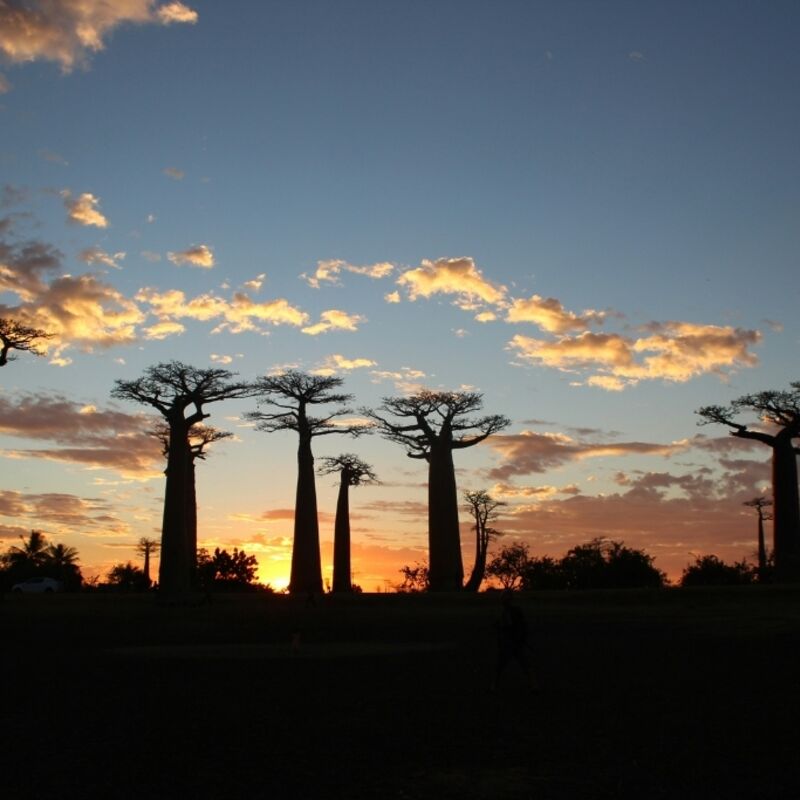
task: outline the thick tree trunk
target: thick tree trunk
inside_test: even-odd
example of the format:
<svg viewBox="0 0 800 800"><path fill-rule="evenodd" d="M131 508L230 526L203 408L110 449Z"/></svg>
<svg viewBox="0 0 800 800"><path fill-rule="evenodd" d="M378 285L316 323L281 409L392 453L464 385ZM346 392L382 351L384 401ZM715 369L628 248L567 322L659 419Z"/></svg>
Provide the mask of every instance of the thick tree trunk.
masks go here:
<svg viewBox="0 0 800 800"><path fill-rule="evenodd" d="M332 592L337 593L346 593L352 591L351 574L350 532L349 509L349 491L350 481L345 469L341 474L341 479L338 496L335 521L334 538L333 571Z"/></svg>
<svg viewBox="0 0 800 800"><path fill-rule="evenodd" d="M144 560L143 573L144 579L148 588L151 586L152 582L150 576L150 552L149 547L146 547L144 553Z"/></svg>
<svg viewBox="0 0 800 800"><path fill-rule="evenodd" d="M161 542L161 556L159 568L159 590L165 597L172 598L186 594L190 588L190 571L187 556L187 519L186 510L189 479L188 468L191 458L188 439L188 428L182 420L170 420L170 433Z"/></svg>
<svg viewBox="0 0 800 800"><path fill-rule="evenodd" d="M311 447L311 437L301 435L298 450L298 475L295 510L294 535L289 591L294 594L317 594L322 592L321 564L315 483L314 462Z"/></svg>
<svg viewBox="0 0 800 800"><path fill-rule="evenodd" d="M429 517L429 591L458 591L462 589L463 573L458 516L458 500L452 451L448 443L438 443L431 448L428 458L429 466L428 497Z"/></svg>
<svg viewBox="0 0 800 800"><path fill-rule="evenodd" d="M800 581L800 498L798 494L798 484L797 461L788 429L775 436L772 462L774 554L776 580L781 581Z"/></svg>

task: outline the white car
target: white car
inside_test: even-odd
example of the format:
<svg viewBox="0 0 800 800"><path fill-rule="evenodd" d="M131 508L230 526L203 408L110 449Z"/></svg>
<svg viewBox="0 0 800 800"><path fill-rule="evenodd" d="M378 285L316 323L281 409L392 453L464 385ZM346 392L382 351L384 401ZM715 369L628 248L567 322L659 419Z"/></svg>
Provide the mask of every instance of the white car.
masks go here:
<svg viewBox="0 0 800 800"><path fill-rule="evenodd" d="M63 587L61 582L48 577L32 577L22 582L12 585L12 592L38 593L48 593L61 591Z"/></svg>

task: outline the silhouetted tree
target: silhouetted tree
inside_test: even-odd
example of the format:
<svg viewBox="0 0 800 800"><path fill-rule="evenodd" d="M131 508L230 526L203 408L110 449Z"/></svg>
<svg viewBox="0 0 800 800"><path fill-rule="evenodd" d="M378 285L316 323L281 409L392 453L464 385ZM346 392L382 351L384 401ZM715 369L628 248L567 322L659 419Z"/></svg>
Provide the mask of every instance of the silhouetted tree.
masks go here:
<svg viewBox="0 0 800 800"><path fill-rule="evenodd" d="M196 485L196 459L205 460L207 455L207 449L210 444L232 437L232 433L201 424L196 424L189 430L189 463L187 467L188 480L186 494L187 542L188 555L193 569L192 582L195 583L197 540L197 508ZM152 434L161 441L163 454L168 458L169 452L169 426L159 421L154 427Z"/></svg>
<svg viewBox="0 0 800 800"><path fill-rule="evenodd" d="M516 542L501 548L499 553L490 560L486 568L486 575L497 579L505 589L513 590L519 588L526 573L530 560L528 544Z"/></svg>
<svg viewBox="0 0 800 800"><path fill-rule="evenodd" d="M48 545L46 536L40 531L32 530L27 538L20 535L22 546L14 545L10 547L4 557L8 565L20 572L29 572L32 576L40 574L47 562Z"/></svg>
<svg viewBox="0 0 800 800"><path fill-rule="evenodd" d="M47 545L45 568L51 576L60 581L66 591L78 591L82 583L81 571L78 565L79 558L77 549L61 543Z"/></svg>
<svg viewBox="0 0 800 800"><path fill-rule="evenodd" d="M336 392L343 382L339 377L311 375L300 371L290 370L281 374L259 378L255 384L261 410L248 413L247 418L256 421L256 429L270 433L286 430L296 431L299 440L297 454L298 472L295 509L294 534L289 592L305 594L322 593L322 579L312 439L320 435L339 434L358 435L365 432L365 426L336 420L352 412L347 407L340 407L320 417L310 416L309 406L346 403L352 399L352 395Z"/></svg>
<svg viewBox="0 0 800 800"><path fill-rule="evenodd" d="M236 548L230 554L227 550L216 547L212 555L203 547L198 552L198 572L201 587L208 592L213 589L232 590L241 590L254 589L258 565L256 557Z"/></svg>
<svg viewBox="0 0 800 800"><path fill-rule="evenodd" d="M470 392L436 392L426 390L407 397L385 398L379 410L400 419L392 421L376 411L364 410L384 437L405 447L410 458L427 460L428 464L428 523L430 574L430 589L434 591L453 591L462 589L463 572L458 515L458 499L452 451L474 446L510 424L510 419L500 415L473 418L467 415L482 409L482 394Z"/></svg>
<svg viewBox="0 0 800 800"><path fill-rule="evenodd" d="M406 565L399 570L403 576L403 581L395 587L398 592L411 593L427 591L430 587L429 578L429 569L426 563L415 562L413 567Z"/></svg>
<svg viewBox="0 0 800 800"><path fill-rule="evenodd" d="M150 585L146 579L143 570L129 562L115 565L107 574L107 584L118 590L125 591L144 591L148 589Z"/></svg>
<svg viewBox="0 0 800 800"><path fill-rule="evenodd" d="M157 540L146 537L141 537L136 546L136 553L143 556L144 560L143 569L142 569L145 581L148 587L152 586L152 581L150 575L150 557L158 552L160 545Z"/></svg>
<svg viewBox="0 0 800 800"><path fill-rule="evenodd" d="M548 556L531 557L523 568L522 575L521 588L525 590L561 590L567 588L567 579L559 561Z"/></svg>
<svg viewBox="0 0 800 800"><path fill-rule="evenodd" d="M695 563L684 568L680 582L681 587L701 586L744 585L753 583L755 576L754 568L744 561L727 564L715 555L697 556Z"/></svg>
<svg viewBox="0 0 800 800"><path fill-rule="evenodd" d="M191 428L210 416L203 410L206 405L228 399L250 396L253 392L251 384L233 381L234 374L224 369L199 369L174 360L148 368L143 377L133 381L117 380L111 396L152 406L161 413L169 427L169 434L159 577L159 589L169 596L178 596L189 591L195 569L195 554L191 551L192 523L187 508L190 504L192 457L190 439Z"/></svg>
<svg viewBox="0 0 800 800"><path fill-rule="evenodd" d="M587 543L570 549L558 564L564 577L567 588L574 589L635 588L657 588L663 586L667 576L653 565L653 558L642 550L627 547L621 542L595 538Z"/></svg>
<svg viewBox="0 0 800 800"><path fill-rule="evenodd" d="M757 552L758 564L758 576L760 582L766 582L768 571L768 558L767 554L764 530L764 521L772 519L772 515L764 509L772 505L772 501L766 498L759 496L743 503L746 506L752 507L756 509L758 520L758 548Z"/></svg>
<svg viewBox="0 0 800 800"><path fill-rule="evenodd" d="M490 541L503 534L489 525L498 517L497 508L506 504L493 498L484 490L472 491L468 490L464 494L467 506L475 521L476 545L475 558L471 574L464 587L466 591L478 592L485 575L487 554Z"/></svg>
<svg viewBox="0 0 800 800"><path fill-rule="evenodd" d="M42 342L53 337L55 335L44 330L29 326L8 318L0 317L0 367L5 366L9 361L14 360L14 356L9 354L11 350L24 351L30 352L36 355L44 355L40 346Z"/></svg>
<svg viewBox="0 0 800 800"><path fill-rule="evenodd" d="M740 397L727 406L706 406L696 412L704 419L700 424L716 423L726 425L733 436L758 441L770 447L772 451L772 486L774 519L773 526L775 575L778 580L800 580L800 496L798 492L797 452L792 440L800 435L800 382L793 382L789 391L765 391ZM742 411L755 412L761 422L775 429L774 433L751 429L735 421L735 417Z"/></svg>
<svg viewBox="0 0 800 800"><path fill-rule="evenodd" d="M334 529L333 579L332 591L336 593L353 591L351 568L350 520L349 511L349 487L377 483L377 478L369 464L352 454L342 454L335 457L325 457L317 471L321 475L338 473L340 477Z"/></svg>

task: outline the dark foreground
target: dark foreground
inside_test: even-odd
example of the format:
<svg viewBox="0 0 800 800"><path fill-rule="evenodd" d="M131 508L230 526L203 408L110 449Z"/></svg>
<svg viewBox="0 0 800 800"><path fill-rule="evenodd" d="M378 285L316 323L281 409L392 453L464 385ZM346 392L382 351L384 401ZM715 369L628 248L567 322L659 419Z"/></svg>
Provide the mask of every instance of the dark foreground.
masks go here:
<svg viewBox="0 0 800 800"><path fill-rule="evenodd" d="M6 596L0 605L3 746L0 750L0 784L4 798L104 796L111 798L459 798L799 798L800 589L746 587L740 590L647 593L543 594L522 598L532 631L541 693L529 693L520 672L512 666L496 694L491 692L498 596L370 596L320 599L313 608L294 598L218 597L209 607L157 608L151 596ZM301 635L297 653L288 644L297 630Z"/></svg>

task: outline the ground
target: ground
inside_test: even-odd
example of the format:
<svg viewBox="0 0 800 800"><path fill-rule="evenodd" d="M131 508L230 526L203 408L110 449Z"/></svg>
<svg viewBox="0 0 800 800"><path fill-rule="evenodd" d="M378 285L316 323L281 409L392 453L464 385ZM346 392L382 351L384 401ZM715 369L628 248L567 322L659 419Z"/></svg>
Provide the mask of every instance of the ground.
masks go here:
<svg viewBox="0 0 800 800"><path fill-rule="evenodd" d="M1 759L3 795L10 798L105 796L113 798L291 798L472 799L800 797L796 725L800 708L800 588L743 587L724 590L533 594L520 597L531 628L534 665L542 690L529 692L521 671L511 667L496 693L491 691L499 597L495 594L422 596L376 595L319 598L316 603L282 596L219 596L209 605L162 608L149 595L6 596L0 605L4 735Z"/></svg>

